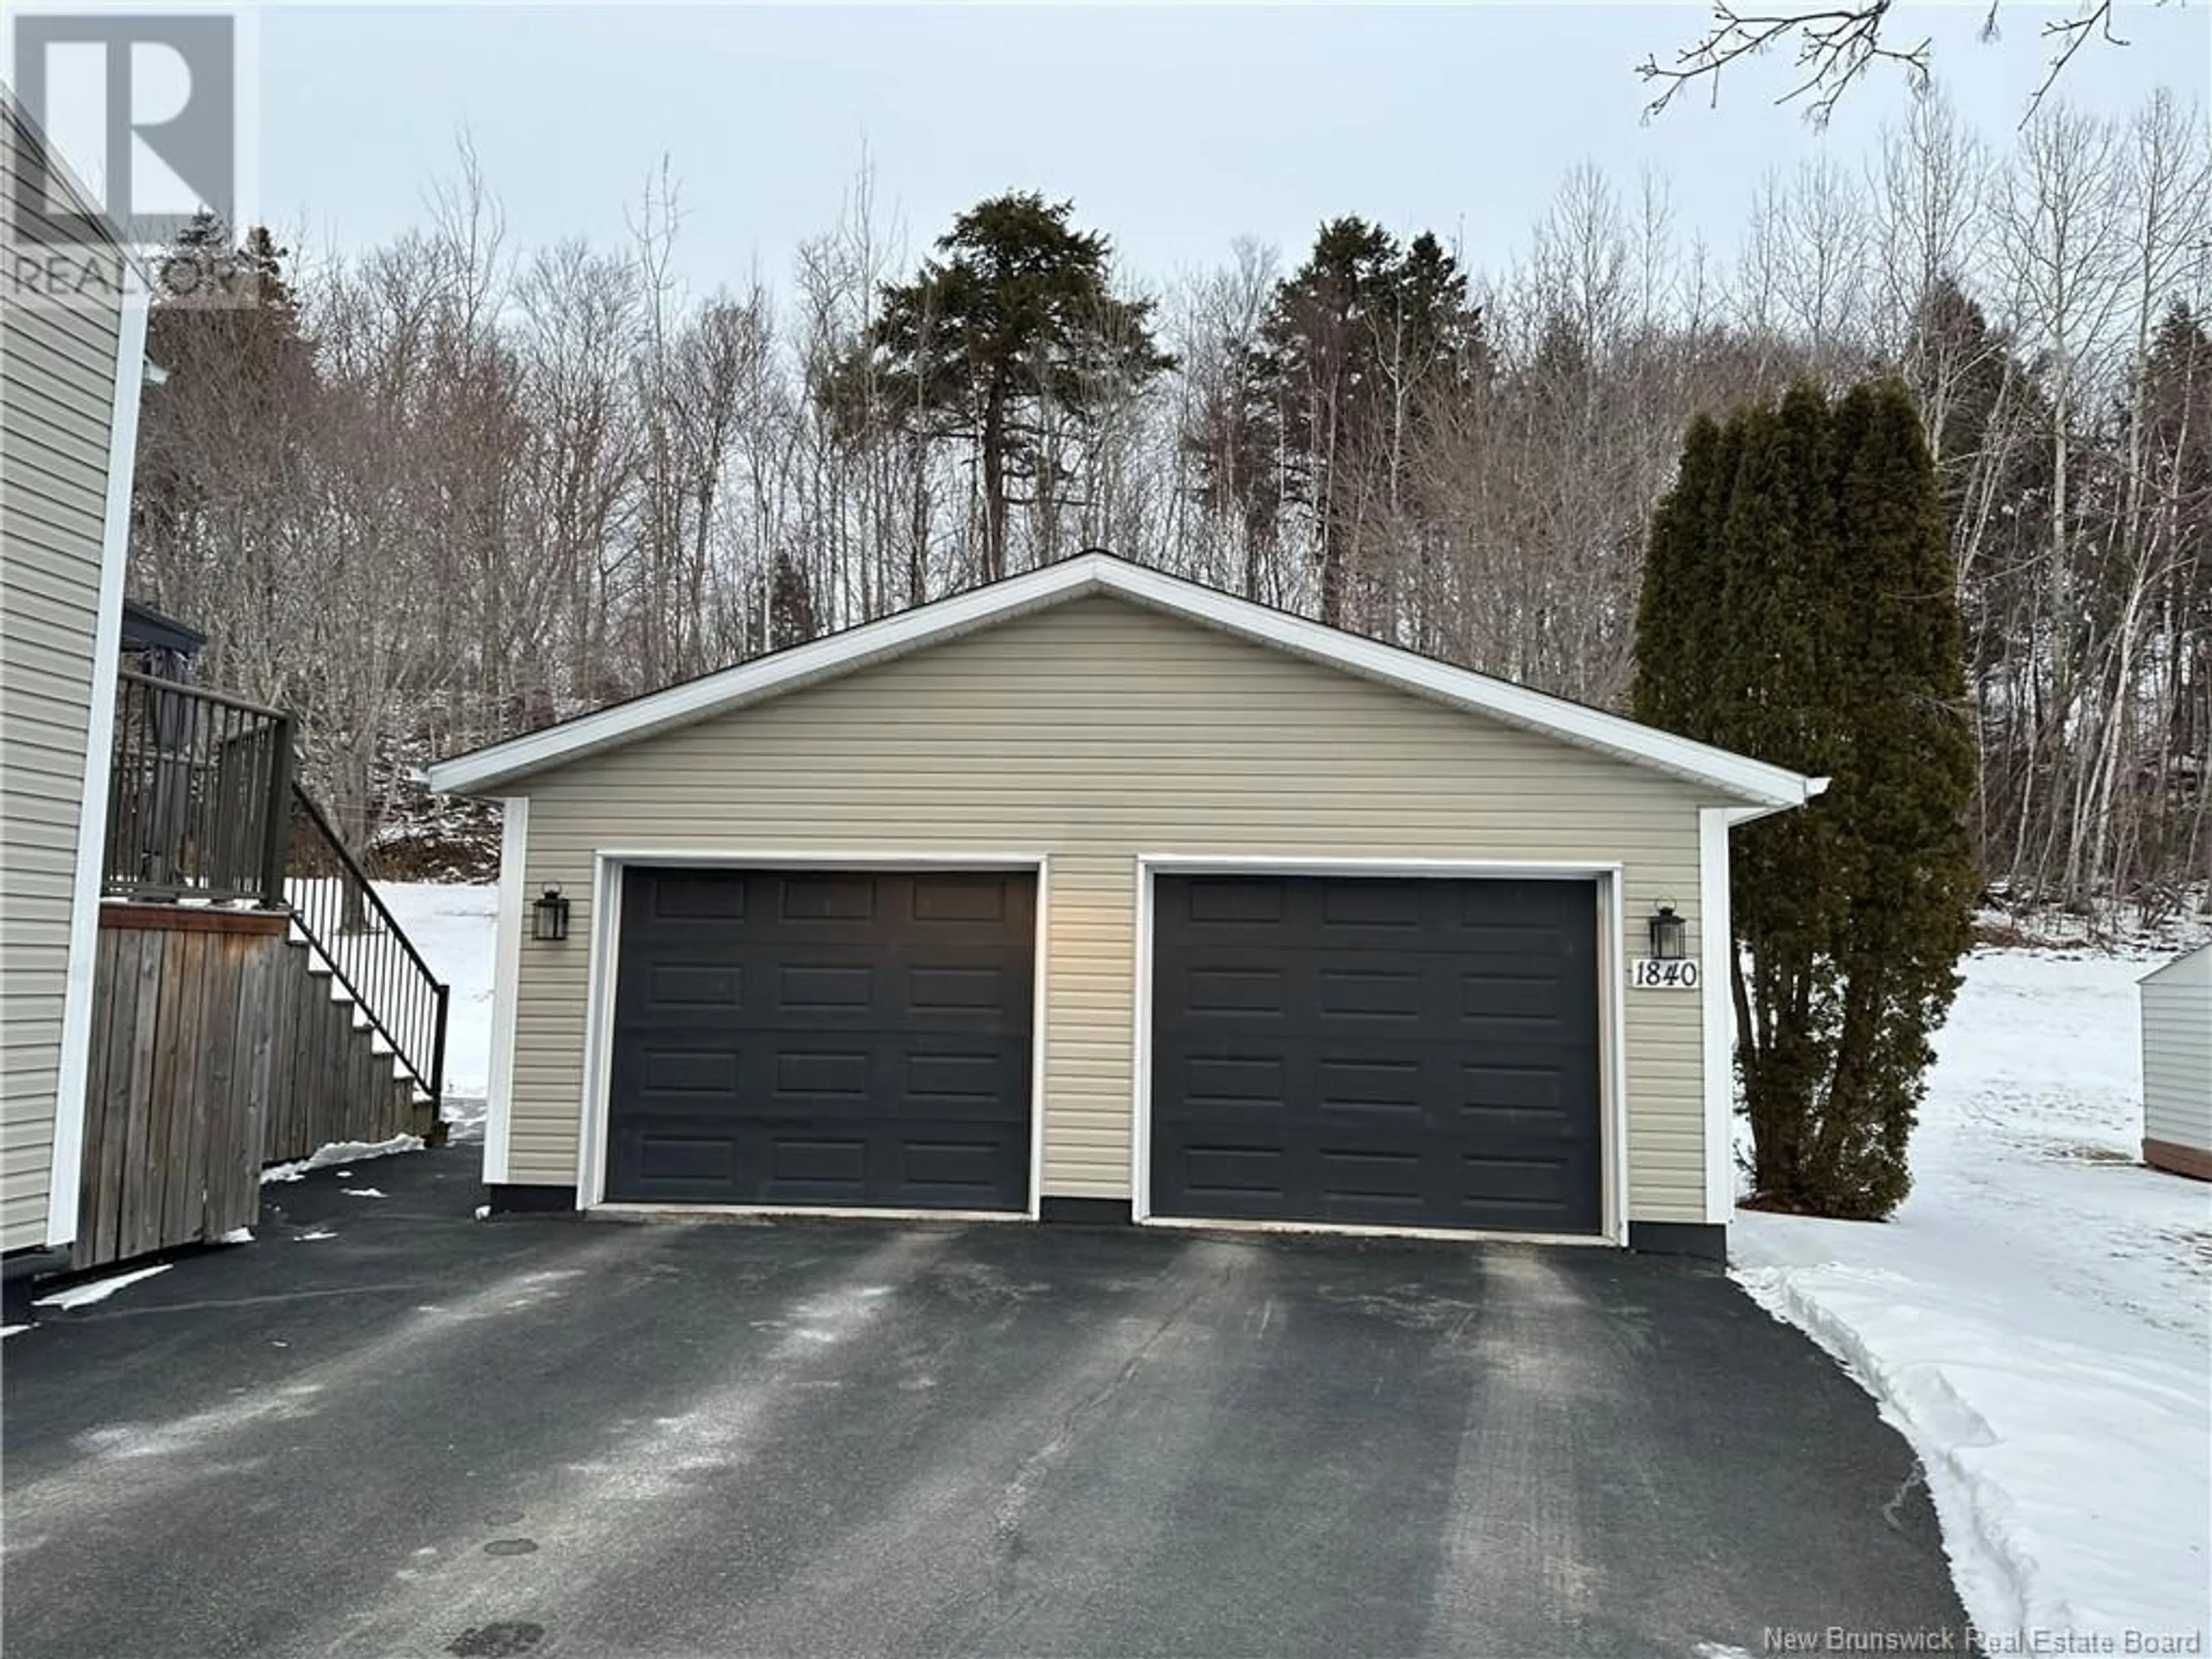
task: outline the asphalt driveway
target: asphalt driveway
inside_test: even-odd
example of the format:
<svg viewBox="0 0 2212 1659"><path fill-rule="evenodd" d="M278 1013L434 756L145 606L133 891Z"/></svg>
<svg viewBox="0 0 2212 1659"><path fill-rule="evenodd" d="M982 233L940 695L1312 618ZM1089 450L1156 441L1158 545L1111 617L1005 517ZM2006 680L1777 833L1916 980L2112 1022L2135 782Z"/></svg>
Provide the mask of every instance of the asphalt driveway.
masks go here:
<svg viewBox="0 0 2212 1659"><path fill-rule="evenodd" d="M459 1147L276 1187L256 1244L206 1255L5 1341L3 1648L11 1656L810 1655L1693 1656L1706 1644L1764 1651L1767 1631L1901 1631L1962 1623L1913 1457L1847 1377L1707 1267L1600 1251L983 1226L473 1221L475 1150Z"/></svg>

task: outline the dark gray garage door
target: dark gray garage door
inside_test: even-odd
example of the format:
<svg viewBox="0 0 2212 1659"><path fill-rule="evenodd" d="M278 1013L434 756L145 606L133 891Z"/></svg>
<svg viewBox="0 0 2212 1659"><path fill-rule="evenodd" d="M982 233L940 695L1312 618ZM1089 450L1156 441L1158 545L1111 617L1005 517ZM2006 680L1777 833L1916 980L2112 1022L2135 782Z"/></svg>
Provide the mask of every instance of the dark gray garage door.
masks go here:
<svg viewBox="0 0 2212 1659"><path fill-rule="evenodd" d="M1299 1220L1583 1234L1601 1230L1595 889L1592 882L1210 876L1157 877L1152 1050L1152 1210L1163 1217Z"/></svg>
<svg viewBox="0 0 2212 1659"><path fill-rule="evenodd" d="M632 868L624 874L611 1084L607 1194L609 1200L1024 1210L1029 1197L1035 878L1027 873L752 872Z"/></svg>

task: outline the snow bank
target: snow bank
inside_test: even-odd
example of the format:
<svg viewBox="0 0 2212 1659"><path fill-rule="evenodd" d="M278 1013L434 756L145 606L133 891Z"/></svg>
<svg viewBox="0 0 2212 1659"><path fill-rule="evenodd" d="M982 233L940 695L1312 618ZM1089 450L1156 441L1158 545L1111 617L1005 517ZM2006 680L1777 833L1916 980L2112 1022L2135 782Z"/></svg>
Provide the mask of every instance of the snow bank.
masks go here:
<svg viewBox="0 0 2212 1659"><path fill-rule="evenodd" d="M2128 1631L2195 1632L2207 1619L2207 1492L2212 1489L2212 1427L2202 1360L2187 1345L2080 1321L2072 1332L2022 1329L2024 1309L2003 1286L1972 1298L1959 1284L1832 1263L1823 1267L1745 1268L1738 1275L1757 1301L1820 1340L1874 1395L1922 1458L1962 1602L1977 1626L1989 1632L2062 1631L2120 1637Z"/></svg>
<svg viewBox="0 0 2212 1659"><path fill-rule="evenodd" d="M270 1166L262 1171L260 1178L263 1184L297 1181L309 1172L322 1168L422 1150L423 1142L420 1136L403 1133L380 1143L344 1142L326 1144L305 1159Z"/></svg>
<svg viewBox="0 0 2212 1659"><path fill-rule="evenodd" d="M1966 983L1944 1032L1913 1152L1914 1192L1891 1223L1875 1226L1740 1212L1732 1243L1737 1278L1760 1304L1820 1340L1873 1395L1922 1457L1965 1607L1986 1632L2063 1632L2123 1640L2131 1632L2201 1632L2212 1617L2212 1188L2133 1164L2141 1122L2133 984L2148 961L2048 951L1979 951L1966 965Z"/></svg>

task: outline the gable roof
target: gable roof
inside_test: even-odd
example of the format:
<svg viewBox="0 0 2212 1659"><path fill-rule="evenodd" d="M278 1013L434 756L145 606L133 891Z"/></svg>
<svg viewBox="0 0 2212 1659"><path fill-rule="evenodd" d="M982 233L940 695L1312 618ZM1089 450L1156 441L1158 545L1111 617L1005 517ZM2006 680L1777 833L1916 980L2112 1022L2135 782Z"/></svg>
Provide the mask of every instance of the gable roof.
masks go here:
<svg viewBox="0 0 2212 1659"><path fill-rule="evenodd" d="M1267 606L1094 550L720 671L433 764L422 775L431 789L454 793L491 793L530 774L760 702L1022 616L1095 594L1115 598L1435 701L1698 784L1766 811L1799 805L1826 787L1816 779Z"/></svg>
<svg viewBox="0 0 2212 1659"><path fill-rule="evenodd" d="M129 245L113 219L61 151L57 148L12 88L0 82L0 120L12 125L19 131L19 143L35 154L46 169L50 185L58 185L70 199L72 210L95 228L110 244L125 255L125 264L135 268ZM12 234L13 203L8 204Z"/></svg>
<svg viewBox="0 0 2212 1659"><path fill-rule="evenodd" d="M2139 976L2139 984L2171 980L2182 983L2212 982L2212 940L2185 951Z"/></svg>

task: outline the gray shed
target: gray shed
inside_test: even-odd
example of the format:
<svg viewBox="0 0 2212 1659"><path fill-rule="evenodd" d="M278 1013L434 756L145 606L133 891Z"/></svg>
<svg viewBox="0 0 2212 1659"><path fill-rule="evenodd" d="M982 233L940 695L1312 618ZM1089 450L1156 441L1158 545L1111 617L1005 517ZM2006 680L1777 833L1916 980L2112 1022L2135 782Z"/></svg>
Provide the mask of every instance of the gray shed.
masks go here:
<svg viewBox="0 0 2212 1659"><path fill-rule="evenodd" d="M2139 981L2145 1125L2142 1148L2144 1161L2152 1166L2212 1181L2212 944L2203 945L2149 972Z"/></svg>

